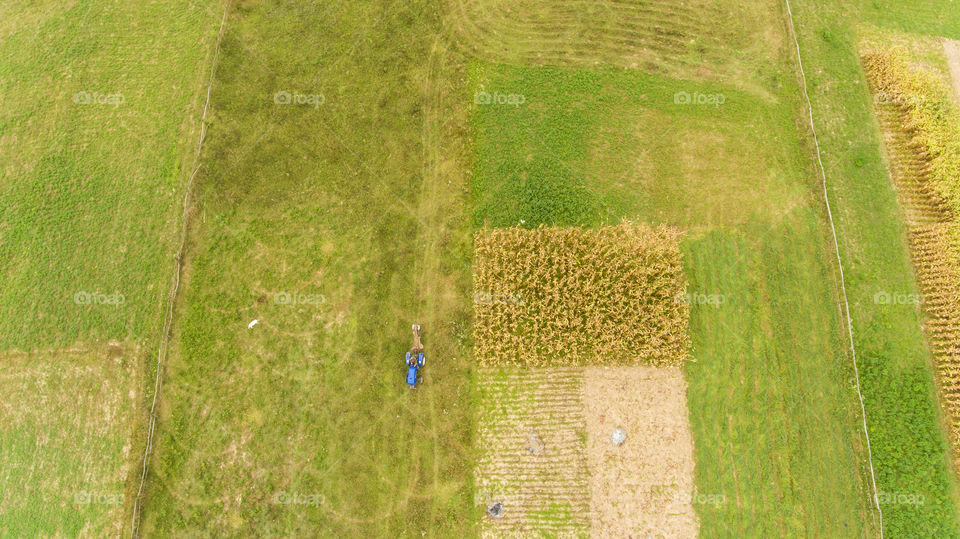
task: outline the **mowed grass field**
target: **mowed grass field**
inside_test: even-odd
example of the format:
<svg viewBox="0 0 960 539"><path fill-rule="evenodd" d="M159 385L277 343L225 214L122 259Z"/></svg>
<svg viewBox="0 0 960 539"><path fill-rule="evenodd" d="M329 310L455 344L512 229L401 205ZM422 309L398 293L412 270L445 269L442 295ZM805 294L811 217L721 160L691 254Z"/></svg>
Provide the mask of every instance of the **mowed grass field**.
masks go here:
<svg viewBox="0 0 960 539"><path fill-rule="evenodd" d="M472 529L471 451L470 228L466 212L465 153L460 138L466 119L465 76L442 44L429 37L439 33L440 22L428 2L312 4L269 1L238 5L230 15L214 90L213 115L198 181L198 200L189 243L185 288L168 369L144 514L143 535L322 536L457 536ZM421 323L426 354L423 385L414 391L404 385L403 354L411 347L411 323ZM293 104L277 104L276 93L289 92Z"/></svg>
<svg viewBox="0 0 960 539"><path fill-rule="evenodd" d="M152 339L159 326L161 304L170 276L173 238L183 180L180 173L196 139L196 108L210 44L218 22L217 3L162 0L97 3L46 0L0 7L0 81L3 97L0 107L0 234L0 350L46 348L95 338ZM94 294L89 304L76 304L76 294ZM104 304L100 299L115 293L120 305Z"/></svg>
<svg viewBox="0 0 960 539"><path fill-rule="evenodd" d="M169 0L90 2L39 0L0 5L0 348L0 471L0 536L115 536L125 532L142 443L153 347L158 336L161 307L172 269L172 241L190 145L196 144L197 105L218 17L216 3Z"/></svg>

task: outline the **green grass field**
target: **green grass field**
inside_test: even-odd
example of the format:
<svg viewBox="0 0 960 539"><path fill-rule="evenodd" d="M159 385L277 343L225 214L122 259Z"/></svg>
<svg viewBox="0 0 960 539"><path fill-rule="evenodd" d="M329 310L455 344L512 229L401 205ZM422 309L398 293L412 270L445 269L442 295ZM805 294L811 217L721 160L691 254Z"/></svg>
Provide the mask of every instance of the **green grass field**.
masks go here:
<svg viewBox="0 0 960 539"><path fill-rule="evenodd" d="M175 220L182 191L182 164L196 140L194 116L210 42L217 23L215 2L151 1L100 3L43 1L18 8L6 7L0 44L0 83L4 97L0 105L0 201L0 260L5 261L0 276L0 350L43 348L89 339L111 338L152 341L159 326L161 301L169 281ZM112 295L122 299L120 305L97 303L101 295L82 305L73 300L77 293Z"/></svg>
<svg viewBox="0 0 960 539"><path fill-rule="evenodd" d="M187 254L142 517L142 536L475 536L482 513L473 485L478 398L472 338L471 237L479 227L616 224L622 220L678 226L688 232L682 246L691 296L723 299L690 305L694 361L685 366L698 492L725 503L695 505L703 537L875 537L879 532L849 351L840 311L838 275L785 7L777 1L697 0L686 4L534 0L525 8L499 0L319 3L264 0L233 5L223 39L188 235ZM152 378L150 363L161 320L186 170L192 165L212 48L223 5L166 0L104 4L42 0L0 8L0 394L16 396L0 412L0 536L125 534ZM876 305L876 292L916 294L903 225L855 46L878 27L960 38L960 19L946 15L950 1L793 2L841 246L880 493L923 497L923 504L884 504L884 531L888 537L960 537L956 479L950 467L920 317L912 306ZM422 324L427 356L423 385L413 392L404 386L402 360L414 321ZM122 294L122 305L77 304L76 293ZM90 493L115 503L77 503ZM99 104L100 94L124 97L114 104ZM90 344L116 338L118 349Z"/></svg>
<svg viewBox="0 0 960 539"><path fill-rule="evenodd" d="M873 300L878 292L917 294L917 289L906 243L905 228L885 161L881 139L856 51L857 35L853 24L841 16L847 9L838 3L813 4L799 1L795 11L805 63L818 66L816 71L808 70L811 98L816 112L826 171L829 179L848 284L855 340L861 362L861 373L879 491L890 494L923 495L924 504L888 504L883 506L885 529L891 536L960 537L956 478L948 463L946 440L935 394L930 354L920 326L919 313L910 305L881 305ZM909 11L904 3L902 23L921 33L940 31L926 10Z"/></svg>
<svg viewBox="0 0 960 539"><path fill-rule="evenodd" d="M215 113L198 182L200 189L175 353L171 359L144 517L144 535L186 534L367 536L458 535L473 522L469 452L471 427L469 235L460 152L448 142L451 127L464 121L463 89L456 86L459 66L449 66L442 45L423 40L440 25L423 2L387 7L370 1L320 9L307 4L265 2L240 7L230 16L213 104ZM428 363L423 387L413 392L404 386L402 358L410 343L412 322L422 323ZM323 94L323 105L277 105L275 93ZM281 293L295 294L289 304L276 303ZM315 503L281 503L286 495Z"/></svg>
<svg viewBox="0 0 960 539"><path fill-rule="evenodd" d="M0 214L0 394L4 403L0 440L0 537L113 536L125 533L146 411L151 352L159 333L161 306L172 270L172 241L185 168L197 137L197 109L217 19L215 2L160 1L76 2L43 0L0 5ZM108 350L107 339L116 339L117 355Z"/></svg>

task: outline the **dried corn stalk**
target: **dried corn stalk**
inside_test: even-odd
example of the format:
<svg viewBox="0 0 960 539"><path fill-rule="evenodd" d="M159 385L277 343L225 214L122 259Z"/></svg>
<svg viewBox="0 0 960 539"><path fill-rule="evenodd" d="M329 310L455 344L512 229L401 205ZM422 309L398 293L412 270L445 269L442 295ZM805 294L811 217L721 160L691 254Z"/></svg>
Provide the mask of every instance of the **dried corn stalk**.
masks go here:
<svg viewBox="0 0 960 539"><path fill-rule="evenodd" d="M681 233L669 227L655 228L628 223L597 229L543 227L531 230L518 228L486 230L475 234L474 288L475 348L477 358L485 365L523 364L528 366L606 364L681 365L689 354L688 305L683 300L685 287L678 243Z"/></svg>

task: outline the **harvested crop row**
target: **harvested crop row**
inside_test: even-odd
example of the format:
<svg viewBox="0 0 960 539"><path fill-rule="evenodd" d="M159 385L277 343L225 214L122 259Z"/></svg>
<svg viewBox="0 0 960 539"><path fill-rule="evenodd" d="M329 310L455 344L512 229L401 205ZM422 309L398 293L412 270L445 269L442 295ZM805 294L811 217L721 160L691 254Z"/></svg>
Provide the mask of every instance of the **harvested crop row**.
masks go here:
<svg viewBox="0 0 960 539"><path fill-rule="evenodd" d="M943 81L922 68L911 66L902 53L894 51L864 53L861 60L878 104L892 104L903 114L900 128L910 137L909 148L925 165L923 171L925 183L956 213L960 210L960 120L950 94L950 90Z"/></svg>
<svg viewBox="0 0 960 539"><path fill-rule="evenodd" d="M589 529L590 496L585 446L586 427L581 397L583 380L582 370L556 368L533 371L528 370L505 373L486 368L480 372L480 394L483 405L477 440L481 452L476 473L477 501L486 507L495 502L502 502L502 514L497 518L484 517L481 534L485 537L527 537L538 534L568 537L586 536Z"/></svg>
<svg viewBox="0 0 960 539"><path fill-rule="evenodd" d="M687 331L689 309L683 295L684 283L679 246L680 232L668 227L653 228L628 223L597 229L542 227L530 230L517 228L486 230L474 235L475 355L485 365L521 364L526 366L605 364L681 365L690 352Z"/></svg>
<svg viewBox="0 0 960 539"><path fill-rule="evenodd" d="M876 110L890 158L892 175L908 226L911 254L923 296L923 308L928 318L925 328L936 363L940 399L949 423L949 433L955 464L960 465L960 251L958 226L951 208L957 203L948 199L955 188L935 179L935 171L950 160L936 160L927 140L939 137L917 120L926 113L918 111L918 105L931 103L934 94L924 91L929 80L918 74L906 83L902 59L890 55L874 54L862 58L869 80L876 96ZM934 153L951 144L945 141Z"/></svg>

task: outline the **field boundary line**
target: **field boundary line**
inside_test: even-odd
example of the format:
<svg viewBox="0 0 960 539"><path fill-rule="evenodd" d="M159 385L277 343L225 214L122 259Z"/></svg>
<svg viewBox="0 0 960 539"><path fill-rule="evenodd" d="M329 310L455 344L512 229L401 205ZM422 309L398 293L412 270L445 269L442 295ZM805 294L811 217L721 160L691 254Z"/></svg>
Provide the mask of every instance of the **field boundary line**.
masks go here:
<svg viewBox="0 0 960 539"><path fill-rule="evenodd" d="M801 52L791 7L790 0L785 0L792 36L795 43L799 70L801 75L803 92L808 110L810 125L817 153L817 160L822 180L823 193L830 225L839 271L840 285L843 301L850 348L855 377L857 391L862 414L862 423L866 441L868 460L874 497L874 502L879 518L879 537L883 539L883 516L879 501L875 470L872 455L872 449L868 430L864 400L862 392L853 332L853 327L845 281L842 258L828 191L826 174L822 159L822 155L814 120L813 107L809 96L807 81L802 62Z"/></svg>
<svg viewBox="0 0 960 539"><path fill-rule="evenodd" d="M156 423L156 406L162 382L163 365L166 355L173 317L173 313L179 289L188 226L190 195L194 180L200 168L200 156L206 132L206 117L210 102L213 84L223 36L232 0L227 0L218 32L212 60L204 105L200 120L200 134L195 154L193 170L185 186L179 245L175 258L175 264L171 288L167 298L164 321L157 353L156 373L153 396L150 410L139 484L133 504L131 523L131 538L136 539L139 535L140 513L142 509L141 502L149 467L149 463Z"/></svg>

